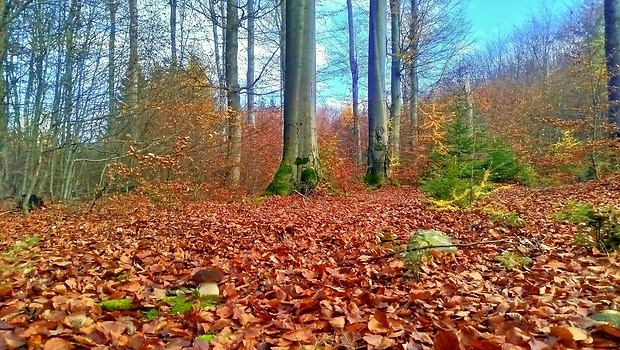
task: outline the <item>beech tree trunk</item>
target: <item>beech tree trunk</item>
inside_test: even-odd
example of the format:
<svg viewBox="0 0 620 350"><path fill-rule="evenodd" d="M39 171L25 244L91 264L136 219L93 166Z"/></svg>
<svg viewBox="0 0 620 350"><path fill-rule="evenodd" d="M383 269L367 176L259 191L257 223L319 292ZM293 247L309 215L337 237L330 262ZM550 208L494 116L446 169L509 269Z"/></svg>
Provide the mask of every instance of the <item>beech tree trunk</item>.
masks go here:
<svg viewBox="0 0 620 350"><path fill-rule="evenodd" d="M390 163L393 167L399 163L400 153L400 131L402 103L401 86L401 63L400 36L401 32L400 15L400 0L390 0L391 20L391 44L392 48L391 71L391 105L390 112L391 124L390 147Z"/></svg>
<svg viewBox="0 0 620 350"><path fill-rule="evenodd" d="M171 66L176 68L177 64L177 48L176 39L177 5L177 0L169 0L170 6L170 26L171 48Z"/></svg>
<svg viewBox="0 0 620 350"><path fill-rule="evenodd" d="M609 113L608 117L609 121L613 128L611 137L620 137L620 0L604 0L604 6L605 28L605 44L606 64L609 77L608 86Z"/></svg>
<svg viewBox="0 0 620 350"><path fill-rule="evenodd" d="M358 63L356 57L355 45L354 22L352 6L352 0L347 0L348 29L349 39L349 62L352 79L351 91L352 89L352 101L353 123L353 131L355 147L354 156L356 168L360 167L362 163L361 140L360 134L359 97L359 80Z"/></svg>
<svg viewBox="0 0 620 350"><path fill-rule="evenodd" d="M286 62L286 40L287 18L287 0L281 0L280 5L280 20L281 25L280 32L280 79L281 84L280 89L280 99L283 107L284 101L285 78ZM284 112L282 107L282 109L282 115Z"/></svg>
<svg viewBox="0 0 620 350"><path fill-rule="evenodd" d="M8 142L9 138L8 125L9 121L8 112L8 103L6 78L4 73L5 61L7 53L7 47L9 36L9 25L6 21L6 0L0 0L0 14L2 22L0 26L0 198L3 198L9 195L8 184L9 171L8 170Z"/></svg>
<svg viewBox="0 0 620 350"><path fill-rule="evenodd" d="M313 190L319 182L319 168L317 146L316 113L316 46L315 23L315 0L299 0L292 6L286 6L286 37L284 95L284 145L282 162L271 183L264 193L269 194L287 195L296 191L306 193Z"/></svg>
<svg viewBox="0 0 620 350"><path fill-rule="evenodd" d="M388 144L386 114L385 81L386 24L386 0L370 0L369 32L368 83L368 110L369 126L368 149L368 167L364 182L372 186L382 186L389 174Z"/></svg>
<svg viewBox="0 0 620 350"><path fill-rule="evenodd" d="M138 59L138 17L137 0L129 0L129 12L130 16L129 33L129 55L128 74L126 86L127 96L128 114L129 120L128 120L131 139L135 141L139 140L138 129L139 131L138 111L139 79L140 71Z"/></svg>
<svg viewBox="0 0 620 350"><path fill-rule="evenodd" d="M410 39L409 37L412 52L409 67L409 82L410 86L409 93L410 93L408 106L409 114L412 129L411 147L416 146L418 135L418 100L419 86L417 70L418 68L418 59L419 25L417 0L411 0L411 4L412 18L410 28Z"/></svg>
<svg viewBox="0 0 620 350"><path fill-rule="evenodd" d="M247 92L247 121L250 125L254 126L256 122L254 111L254 82L255 78L254 73L254 49L255 25L254 0L248 0L247 5L248 16L247 21L247 32L248 36L247 41L247 74L246 78Z"/></svg>
<svg viewBox="0 0 620 350"><path fill-rule="evenodd" d="M229 184L232 188L240 185L240 168L241 156L242 120L240 112L240 101L238 77L238 30L239 26L238 11L238 0L227 0L226 52L225 56L226 64L226 79L228 110L228 143L229 147L228 152L229 159L231 166L229 174Z"/></svg>
<svg viewBox="0 0 620 350"><path fill-rule="evenodd" d="M108 123L109 121L109 126L112 122L111 117L115 115L117 111L116 104L116 93L115 89L116 69L115 51L116 29L116 18L117 4L115 0L108 0L110 33L109 32L108 51L108 112L110 117Z"/></svg>

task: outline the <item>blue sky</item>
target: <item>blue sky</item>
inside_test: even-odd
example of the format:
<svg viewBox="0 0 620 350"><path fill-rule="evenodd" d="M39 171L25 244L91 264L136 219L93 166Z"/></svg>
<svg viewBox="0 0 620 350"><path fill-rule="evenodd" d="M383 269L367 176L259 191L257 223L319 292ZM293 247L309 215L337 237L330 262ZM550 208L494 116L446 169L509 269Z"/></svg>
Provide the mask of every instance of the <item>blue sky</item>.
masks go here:
<svg viewBox="0 0 620 350"><path fill-rule="evenodd" d="M481 49L490 41L496 41L500 38L507 36L517 28L523 27L533 17L548 16L556 20L560 19L569 9L577 9L577 5L589 0L462 0L466 10L465 15L467 20L471 25L471 38L474 42L472 50ZM346 24L346 0L328 0L321 3L321 8L330 12L329 16L320 18L317 24L318 31L327 32L319 35L317 59L319 69L333 65L332 61L345 58L347 53L347 38L345 33L342 29ZM349 93L348 70L343 70L338 76L330 75L324 76L318 84L318 100L319 104L341 105L343 100L349 100ZM361 51L365 50L367 44L364 39L358 36L358 46ZM366 93L364 89L364 71L362 71L360 96L364 99ZM368 0L358 0L353 3L362 8L367 8ZM363 28L365 24L364 19L355 25ZM386 63L389 70L389 58ZM348 77L343 79L342 73ZM362 35L368 35L362 30ZM366 60L362 57L357 58L361 60Z"/></svg>
<svg viewBox="0 0 620 350"><path fill-rule="evenodd" d="M468 0L469 4L467 14L472 25L473 39L475 39L478 45L482 44L486 39L495 38L499 35L510 33L516 27L522 26L534 14L538 14L546 8L555 14L560 14L564 12L569 8L574 8L574 4L583 2L583 0Z"/></svg>

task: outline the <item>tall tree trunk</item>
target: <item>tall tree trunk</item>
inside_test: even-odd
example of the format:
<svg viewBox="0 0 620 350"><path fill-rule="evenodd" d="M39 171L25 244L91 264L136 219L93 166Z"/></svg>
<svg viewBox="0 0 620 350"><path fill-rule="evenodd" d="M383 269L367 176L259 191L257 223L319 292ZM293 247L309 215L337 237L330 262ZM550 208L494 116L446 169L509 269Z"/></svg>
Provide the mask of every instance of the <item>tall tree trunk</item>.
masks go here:
<svg viewBox="0 0 620 350"><path fill-rule="evenodd" d="M170 6L170 25L171 47L171 66L176 68L177 64L177 54L176 33L177 11L177 0L169 0Z"/></svg>
<svg viewBox="0 0 620 350"><path fill-rule="evenodd" d="M129 0L129 12L130 16L129 35L129 46L130 51L129 55L128 74L127 82L126 86L128 111L131 139L135 141L139 139L138 131L139 131L138 101L139 89L139 77L140 73L138 53L138 17L137 0Z"/></svg>
<svg viewBox="0 0 620 350"><path fill-rule="evenodd" d="M390 0L391 20L391 43L392 47L391 72L391 105L390 112L391 124L390 147L390 164L394 166L398 165L400 157L400 131L402 103L401 86L401 63L400 36L401 32L400 13L400 0Z"/></svg>
<svg viewBox="0 0 620 350"><path fill-rule="evenodd" d="M368 83L368 115L369 121L368 154L368 169L364 180L368 185L379 186L383 184L388 176L389 161L387 157L388 145L386 114L385 79L386 19L386 5L385 0L370 0L369 32Z"/></svg>
<svg viewBox="0 0 620 350"><path fill-rule="evenodd" d="M223 75L222 71L219 42L218 19L217 21L218 16L216 12L215 5L214 6L215 1L208 1L209 5L209 10L211 19L212 27L212 32L214 47L214 51L216 68L216 72L218 80L218 84L222 82L221 79Z"/></svg>
<svg viewBox="0 0 620 350"><path fill-rule="evenodd" d="M613 126L612 137L620 137L620 0L604 0L604 6L605 28L605 46L606 62L609 79L608 83L609 115L609 123Z"/></svg>
<svg viewBox="0 0 620 350"><path fill-rule="evenodd" d="M228 155L231 166L229 176L229 185L233 187L239 186L240 182L240 169L241 155L242 121L240 110L240 102L238 76L238 30L239 26L238 11L238 0L227 0L226 52L226 78L228 109L228 131L228 140L229 146Z"/></svg>
<svg viewBox="0 0 620 350"><path fill-rule="evenodd" d="M117 110L116 105L116 92L115 88L116 70L115 50L116 30L116 19L117 5L116 0L108 0L110 30L108 44L108 112L109 114L108 127L110 127L112 123L112 119L116 114Z"/></svg>
<svg viewBox="0 0 620 350"><path fill-rule="evenodd" d="M352 91L352 101L353 123L354 149L354 156L356 169L360 167L362 163L361 141L360 132L359 99L359 78L358 65L356 57L354 23L352 4L352 0L347 0L347 10L349 43L349 62L352 79L352 83L351 87Z"/></svg>
<svg viewBox="0 0 620 350"><path fill-rule="evenodd" d="M281 84L280 89L280 100L282 108L282 115L284 112L283 104L284 98L285 81L286 59L286 46L287 14L287 0L281 0L280 5L280 21L281 25L280 32L280 79Z"/></svg>
<svg viewBox="0 0 620 350"><path fill-rule="evenodd" d="M9 116L8 111L9 97L8 99L9 88L5 74L5 65L7 57L9 39L11 35L10 28L11 22L28 6L34 1L32 0L26 0L12 4L4 0L0 0L0 194L1 198L11 194L8 186L9 180L8 144L9 136Z"/></svg>
<svg viewBox="0 0 620 350"><path fill-rule="evenodd" d="M419 91L418 72L417 73L418 65L419 30L419 21L417 0L411 0L411 11L410 38L411 56L409 66L409 85L410 83L408 107L410 120L412 130L411 147L413 147L417 144L418 134L418 95Z"/></svg>
<svg viewBox="0 0 620 350"><path fill-rule="evenodd" d="M28 203L31 194L38 180L41 168L42 146L42 142L40 139L40 127L43 116L43 109L45 89L45 79L47 68L44 63L48 55L48 30L43 23L44 22L42 8L42 4L37 4L35 12L36 21L32 41L32 55L34 59L34 75L36 83L36 90L34 98L34 109L32 115L32 119L28 120L26 126L26 142L28 155L25 166L22 184L22 211L23 215L28 215L29 208Z"/></svg>
<svg viewBox="0 0 620 350"><path fill-rule="evenodd" d="M255 25L254 0L248 0L247 5L248 16L247 21L247 30L248 34L247 43L247 75L246 79L247 89L247 121L250 125L254 126L256 122L254 110L254 84L255 76L254 65Z"/></svg>
<svg viewBox="0 0 620 350"><path fill-rule="evenodd" d="M8 126L9 122L8 109L8 88L4 71L7 52L8 41L10 36L10 32L9 23L6 22L7 18L6 0L0 0L0 13L2 22L0 26L0 199L9 195L8 176L9 178L8 155L8 145L9 135Z"/></svg>
<svg viewBox="0 0 620 350"><path fill-rule="evenodd" d="M271 194L285 195L296 191L309 192L318 184L319 174L317 143L316 116L316 55L315 16L315 0L299 0L292 6L286 6L286 39L284 95L284 141L283 158L279 168L265 193Z"/></svg>

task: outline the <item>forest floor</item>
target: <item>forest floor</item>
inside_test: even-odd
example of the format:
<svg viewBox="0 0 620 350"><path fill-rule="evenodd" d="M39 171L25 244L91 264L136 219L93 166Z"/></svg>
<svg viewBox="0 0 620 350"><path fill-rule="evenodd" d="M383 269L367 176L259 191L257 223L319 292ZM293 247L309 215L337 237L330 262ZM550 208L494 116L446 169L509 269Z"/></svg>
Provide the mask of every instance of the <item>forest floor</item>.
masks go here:
<svg viewBox="0 0 620 350"><path fill-rule="evenodd" d="M576 227L549 218L570 200L620 208L620 177L583 184L542 189L512 187L499 191L484 204L517 213L528 225L510 228L491 220L482 207L460 212L428 210L418 189L402 187L337 196L243 198L230 202L200 202L169 206L130 201L98 206L92 211L51 206L36 210L26 219L14 213L0 215L0 348L64 349L77 348L126 349L228 349L232 348L285 349L356 349L360 348L441 349L619 349L620 330L591 320L588 315L620 306L620 256L601 252L575 244ZM433 253L434 259L422 266L418 280L404 265L399 255L378 258L402 246L418 229L436 229L446 232L458 243L498 240L505 242L462 247L455 253ZM224 273L219 304L205 307L190 294L184 295L192 273L201 268L218 268ZM508 270L497 258L506 250L524 250L533 263ZM128 298L124 310L109 310L100 302Z"/></svg>

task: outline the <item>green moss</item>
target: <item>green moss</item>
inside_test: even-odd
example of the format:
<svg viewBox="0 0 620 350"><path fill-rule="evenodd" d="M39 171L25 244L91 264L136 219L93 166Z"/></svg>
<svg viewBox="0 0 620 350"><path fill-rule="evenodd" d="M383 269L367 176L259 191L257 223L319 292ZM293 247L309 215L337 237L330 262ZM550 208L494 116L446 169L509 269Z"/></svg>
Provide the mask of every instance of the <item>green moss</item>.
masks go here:
<svg viewBox="0 0 620 350"><path fill-rule="evenodd" d="M160 313L159 314L159 310L152 308L154 309L150 309L144 314L143 319L147 321L149 321L155 318L159 317Z"/></svg>
<svg viewBox="0 0 620 350"><path fill-rule="evenodd" d="M32 247L38 244L41 238L37 235L33 236L25 236L22 241L18 241L14 243L10 250L7 252L0 253L0 258L8 262L17 262L21 260L25 257L23 253Z"/></svg>
<svg viewBox="0 0 620 350"><path fill-rule="evenodd" d="M313 168L308 168L304 170L303 171L301 175L301 183L303 187L307 190L311 190L315 188L318 184L319 179L317 171Z"/></svg>
<svg viewBox="0 0 620 350"><path fill-rule="evenodd" d="M375 142L373 146L374 150L379 152L384 151L387 149L387 145L381 142Z"/></svg>
<svg viewBox="0 0 620 350"><path fill-rule="evenodd" d="M525 266L526 266L532 263L532 261L529 257L521 255L511 251L505 251L500 255L495 257L505 269L510 271L511 270Z"/></svg>
<svg viewBox="0 0 620 350"><path fill-rule="evenodd" d="M487 214L492 222L500 224L506 227L522 228L528 225L523 219L522 220L516 212L508 211L510 212L494 211L488 211Z"/></svg>
<svg viewBox="0 0 620 350"><path fill-rule="evenodd" d="M132 303L132 299L128 298L123 298L125 299L113 299L100 302L99 305L101 308L110 311L123 310L130 309L133 307Z"/></svg>
<svg viewBox="0 0 620 350"><path fill-rule="evenodd" d="M214 339L214 335L212 334L202 334L198 336L197 335L197 339L199 339L206 342L210 342Z"/></svg>
<svg viewBox="0 0 620 350"><path fill-rule="evenodd" d="M432 260L432 256L426 247L447 246L447 247L432 248L440 251L451 252L456 252L457 248L449 245L453 244L449 235L437 230L420 230L411 236L405 253L403 259L405 266L413 273L415 278L418 279L420 275L421 266L426 262Z"/></svg>
<svg viewBox="0 0 620 350"><path fill-rule="evenodd" d="M309 157L303 158L297 157L295 160L295 165L301 165L308 164L310 162L310 158Z"/></svg>
<svg viewBox="0 0 620 350"><path fill-rule="evenodd" d="M194 304L194 300L187 298L183 296L175 296L173 297L166 297L162 300L171 306L170 312L174 314L183 314L189 312L192 308Z"/></svg>
<svg viewBox="0 0 620 350"><path fill-rule="evenodd" d="M373 174L369 173L364 176L363 181L365 185L375 187L381 187L385 185L385 177L381 174Z"/></svg>
<svg viewBox="0 0 620 350"><path fill-rule="evenodd" d="M274 178L267 188L263 193L263 195L282 195L282 196L290 194L292 191L292 187L291 182L293 174L293 166L286 164L281 164L279 168L274 176Z"/></svg>
<svg viewBox="0 0 620 350"><path fill-rule="evenodd" d="M220 302L220 296L218 295L205 295L207 296L202 296L198 297L198 299L200 303L200 308L202 309L214 307Z"/></svg>

